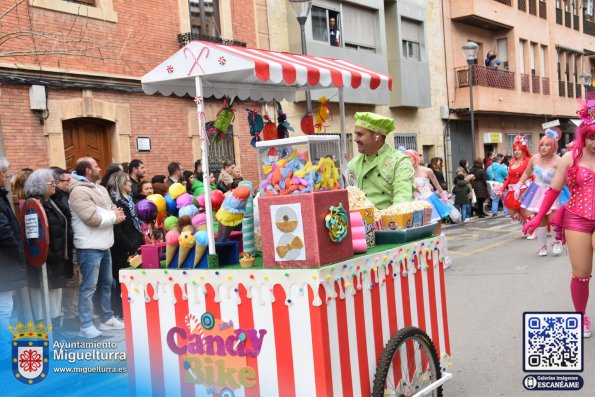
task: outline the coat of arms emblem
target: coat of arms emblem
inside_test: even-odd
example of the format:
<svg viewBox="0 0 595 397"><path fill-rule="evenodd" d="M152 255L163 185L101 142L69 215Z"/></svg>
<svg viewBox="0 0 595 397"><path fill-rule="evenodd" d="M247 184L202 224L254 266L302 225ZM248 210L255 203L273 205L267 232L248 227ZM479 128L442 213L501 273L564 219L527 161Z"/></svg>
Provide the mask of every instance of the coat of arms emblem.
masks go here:
<svg viewBox="0 0 595 397"><path fill-rule="evenodd" d="M48 334L51 330L51 324L46 328L42 321L36 325L30 320L25 326L20 322L14 327L9 324L9 329L13 335L12 350L12 371L16 379L25 384L35 384L41 382L47 375L49 368L49 345Z"/></svg>

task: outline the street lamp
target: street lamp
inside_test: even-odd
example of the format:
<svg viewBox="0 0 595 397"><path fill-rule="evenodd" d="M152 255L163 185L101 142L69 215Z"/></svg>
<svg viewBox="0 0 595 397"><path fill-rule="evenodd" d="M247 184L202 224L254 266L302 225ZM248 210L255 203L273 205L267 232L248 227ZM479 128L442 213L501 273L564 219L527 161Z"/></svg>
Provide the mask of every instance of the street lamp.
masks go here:
<svg viewBox="0 0 595 397"><path fill-rule="evenodd" d="M307 20L311 10L312 0L288 0L295 15L300 26L301 36L302 54L307 55L307 51L305 29L305 24ZM309 114L312 110L311 105L311 98L310 91L308 90L305 91L307 111Z"/></svg>
<svg viewBox="0 0 595 397"><path fill-rule="evenodd" d="M475 133L474 120L473 97L473 65L474 65L479 47L476 43L471 41L462 46L463 52L468 64L469 74L470 105L469 109L470 109L471 136L472 140L472 157L471 162L475 161Z"/></svg>
<svg viewBox="0 0 595 397"><path fill-rule="evenodd" d="M589 72L584 72L580 77L582 81L585 92L585 101L587 101L590 99L588 93L590 89L592 80L592 76Z"/></svg>

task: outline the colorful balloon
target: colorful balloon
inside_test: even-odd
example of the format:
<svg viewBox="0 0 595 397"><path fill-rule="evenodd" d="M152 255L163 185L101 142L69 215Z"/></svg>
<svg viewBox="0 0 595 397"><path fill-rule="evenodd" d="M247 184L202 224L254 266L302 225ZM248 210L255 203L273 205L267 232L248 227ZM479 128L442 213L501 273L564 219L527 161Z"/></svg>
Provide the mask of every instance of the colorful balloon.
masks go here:
<svg viewBox="0 0 595 397"><path fill-rule="evenodd" d="M177 216L178 212L178 207L177 209L176 201L172 198L170 194L169 193L164 196L165 204L166 202L167 213L170 215Z"/></svg>
<svg viewBox="0 0 595 397"><path fill-rule="evenodd" d="M154 221L157 215L157 206L153 202L146 199L143 199L136 204L136 212L138 216L142 221L146 223L150 223Z"/></svg>
<svg viewBox="0 0 595 397"><path fill-rule="evenodd" d="M154 203L157 207L158 213L165 216L167 207L166 206L166 202L163 196L159 194L153 194L146 197L148 198L146 199Z"/></svg>
<svg viewBox="0 0 595 397"><path fill-rule="evenodd" d="M173 199L175 199L186 192L186 189L184 185L180 183L176 182L177 183L174 183L170 186L168 191L170 195Z"/></svg>
<svg viewBox="0 0 595 397"><path fill-rule="evenodd" d="M186 206L191 205L193 204L193 200L191 195L187 193L183 193L176 198L176 205L178 209L182 208Z"/></svg>

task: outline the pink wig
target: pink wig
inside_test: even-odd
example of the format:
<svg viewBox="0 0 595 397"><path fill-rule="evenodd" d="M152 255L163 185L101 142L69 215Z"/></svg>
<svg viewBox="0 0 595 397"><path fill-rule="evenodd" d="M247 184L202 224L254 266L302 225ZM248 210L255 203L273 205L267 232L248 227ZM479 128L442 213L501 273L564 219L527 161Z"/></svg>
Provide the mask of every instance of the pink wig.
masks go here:
<svg viewBox="0 0 595 397"><path fill-rule="evenodd" d="M418 153L414 150L405 150L404 153L406 155L409 157L412 163L413 167L416 167L420 165L421 161L421 159Z"/></svg>
<svg viewBox="0 0 595 397"><path fill-rule="evenodd" d="M540 141L539 146L549 143L551 145L551 149L548 155L552 155L557 153L558 147L558 140L561 136L561 129L555 128L549 128L545 131L545 135Z"/></svg>
<svg viewBox="0 0 595 397"><path fill-rule="evenodd" d="M581 112L588 114L588 112L585 108L589 105L587 105L577 113L584 120L577 129L575 133L574 139L569 146L572 150L573 162L572 166L567 171L567 177L569 178L576 174L578 168L578 164L583 154L583 149L586 145L586 140L587 138L595 135L595 119L584 117L583 118Z"/></svg>

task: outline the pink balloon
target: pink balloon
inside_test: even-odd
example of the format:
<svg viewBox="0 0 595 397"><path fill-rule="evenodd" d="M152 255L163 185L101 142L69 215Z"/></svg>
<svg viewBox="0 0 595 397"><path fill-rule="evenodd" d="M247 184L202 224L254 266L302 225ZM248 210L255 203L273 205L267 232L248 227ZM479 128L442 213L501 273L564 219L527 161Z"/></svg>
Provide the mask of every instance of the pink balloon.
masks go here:
<svg viewBox="0 0 595 397"><path fill-rule="evenodd" d="M205 208L205 197L204 195L200 195L195 197L197 198L196 199L200 208Z"/></svg>

